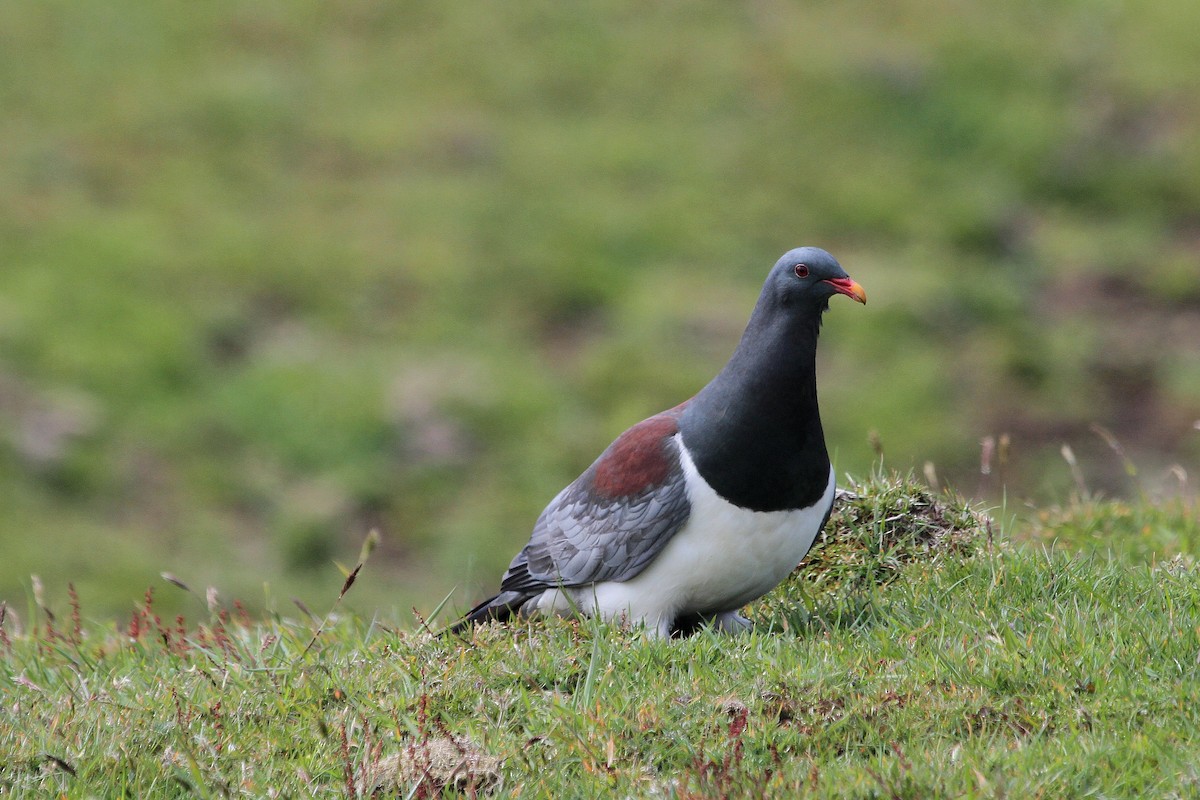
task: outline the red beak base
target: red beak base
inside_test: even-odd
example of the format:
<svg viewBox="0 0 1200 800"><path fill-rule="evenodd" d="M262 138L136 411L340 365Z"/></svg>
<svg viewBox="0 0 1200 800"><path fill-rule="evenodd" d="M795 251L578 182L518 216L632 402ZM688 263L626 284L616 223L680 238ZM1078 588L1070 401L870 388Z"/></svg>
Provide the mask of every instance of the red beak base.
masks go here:
<svg viewBox="0 0 1200 800"><path fill-rule="evenodd" d="M862 304L866 305L866 293L862 286L848 277L824 280L824 282L834 287L835 291L851 298Z"/></svg>

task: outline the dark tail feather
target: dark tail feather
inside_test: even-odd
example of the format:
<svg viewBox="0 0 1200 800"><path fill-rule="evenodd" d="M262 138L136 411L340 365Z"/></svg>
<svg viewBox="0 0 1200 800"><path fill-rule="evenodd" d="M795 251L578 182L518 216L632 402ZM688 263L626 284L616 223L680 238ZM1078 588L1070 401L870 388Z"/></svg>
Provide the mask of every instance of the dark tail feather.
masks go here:
<svg viewBox="0 0 1200 800"><path fill-rule="evenodd" d="M508 620L516 615L523 604L534 595L515 592L503 592L485 600L474 607L461 619L448 628L447 632L459 634L477 624L493 620L503 622Z"/></svg>

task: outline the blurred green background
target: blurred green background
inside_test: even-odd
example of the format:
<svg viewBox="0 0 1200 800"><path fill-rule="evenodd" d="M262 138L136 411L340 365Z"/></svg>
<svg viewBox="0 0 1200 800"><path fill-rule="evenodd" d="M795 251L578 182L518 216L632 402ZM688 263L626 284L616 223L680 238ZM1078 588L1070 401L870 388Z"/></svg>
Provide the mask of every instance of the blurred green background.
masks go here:
<svg viewBox="0 0 1200 800"><path fill-rule="evenodd" d="M0 5L0 598L26 610L33 573L60 599L73 580L89 615L121 614L153 583L164 605L196 602L158 581L159 572L290 613L290 597L325 609L367 531L377 527L384 539L347 602L403 622L456 587L459 607L491 588L543 505L625 427L696 392L731 352L767 270L783 250L805 243L829 248L871 296L867 308L836 302L826 318L821 357L823 418L840 473L867 474L881 445L888 466L936 469L939 479L987 499L1055 501L1076 487L1059 448L1069 442L1091 491L1154 491L1200 465L1200 6L1194 0L976 3L954 0L879 2L524 3L18 0ZM1008 461L980 476L980 439L1008 434ZM1139 471L1134 480L1091 424L1111 430Z"/></svg>

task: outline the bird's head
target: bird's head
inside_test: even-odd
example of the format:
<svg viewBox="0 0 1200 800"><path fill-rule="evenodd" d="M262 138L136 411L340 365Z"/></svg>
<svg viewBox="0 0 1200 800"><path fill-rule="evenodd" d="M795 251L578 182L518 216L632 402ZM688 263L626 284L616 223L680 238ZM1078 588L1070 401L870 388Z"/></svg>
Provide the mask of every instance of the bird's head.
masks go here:
<svg viewBox="0 0 1200 800"><path fill-rule="evenodd" d="M785 305L808 306L823 310L827 307L829 298L836 294L843 294L861 303L866 304L866 294L862 287L848 276L846 272L831 254L822 249L814 247L800 247L792 250L783 255L772 269L767 282L774 290L775 296Z"/></svg>

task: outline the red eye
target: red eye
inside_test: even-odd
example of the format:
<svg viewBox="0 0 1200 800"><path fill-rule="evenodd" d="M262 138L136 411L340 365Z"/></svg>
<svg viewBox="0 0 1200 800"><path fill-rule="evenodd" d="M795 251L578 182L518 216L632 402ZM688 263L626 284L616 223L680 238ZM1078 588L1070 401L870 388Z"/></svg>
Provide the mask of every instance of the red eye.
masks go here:
<svg viewBox="0 0 1200 800"><path fill-rule="evenodd" d="M797 277L802 278L808 277L810 273L809 267L802 263L794 265L794 272Z"/></svg>

